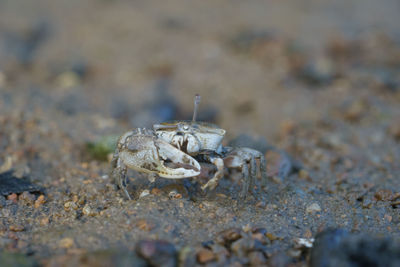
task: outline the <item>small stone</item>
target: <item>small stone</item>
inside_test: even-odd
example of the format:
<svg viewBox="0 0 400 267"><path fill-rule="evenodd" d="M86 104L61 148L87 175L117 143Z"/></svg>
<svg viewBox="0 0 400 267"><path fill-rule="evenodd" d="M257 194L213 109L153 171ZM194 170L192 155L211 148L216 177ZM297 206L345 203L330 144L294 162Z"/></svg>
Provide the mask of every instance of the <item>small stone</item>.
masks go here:
<svg viewBox="0 0 400 267"><path fill-rule="evenodd" d="M257 202L255 206L259 208L265 208L266 206L266 202L264 201L261 201Z"/></svg>
<svg viewBox="0 0 400 267"><path fill-rule="evenodd" d="M294 239L295 247L298 248L311 248L313 246L314 238L296 238Z"/></svg>
<svg viewBox="0 0 400 267"><path fill-rule="evenodd" d="M45 199L44 195L40 195L36 200L34 206L36 208L38 208L45 203Z"/></svg>
<svg viewBox="0 0 400 267"><path fill-rule="evenodd" d="M18 198L17 194L13 193L7 196L7 200L11 200L12 202L17 203L18 199Z"/></svg>
<svg viewBox="0 0 400 267"><path fill-rule="evenodd" d="M372 204L372 201L368 198L364 198L362 203L362 207L365 209L367 209L371 208Z"/></svg>
<svg viewBox="0 0 400 267"><path fill-rule="evenodd" d="M308 180L310 178L309 174L306 170L302 169L299 171L299 178L306 180Z"/></svg>
<svg viewBox="0 0 400 267"><path fill-rule="evenodd" d="M173 190L169 192L169 197L171 198L178 199L182 198L182 194L179 193L175 190Z"/></svg>
<svg viewBox="0 0 400 267"><path fill-rule="evenodd" d="M20 232L25 230L24 226L20 225L10 225L9 230L15 232Z"/></svg>
<svg viewBox="0 0 400 267"><path fill-rule="evenodd" d="M392 199L393 197L393 192L391 190L387 189L382 189L378 191L374 194L374 197L379 201L388 201Z"/></svg>
<svg viewBox="0 0 400 267"><path fill-rule="evenodd" d="M250 224L248 224L242 227L242 228L245 233L247 233L251 231L252 230L252 226L251 228Z"/></svg>
<svg viewBox="0 0 400 267"><path fill-rule="evenodd" d="M49 223L49 217L43 217L45 218L40 219L40 225L43 226L47 226Z"/></svg>
<svg viewBox="0 0 400 267"><path fill-rule="evenodd" d="M211 250L202 248L197 254L197 259L199 263L204 264L208 262L213 261L215 259L215 255L214 254Z"/></svg>
<svg viewBox="0 0 400 267"><path fill-rule="evenodd" d="M318 203L313 203L307 207L306 210L307 213L311 213L320 212L321 210L321 208Z"/></svg>
<svg viewBox="0 0 400 267"><path fill-rule="evenodd" d="M69 237L65 238L64 238L60 240L58 244L59 244L59 247L68 249L69 248L73 247L74 245L74 240L71 238L67 238Z"/></svg>
<svg viewBox="0 0 400 267"><path fill-rule="evenodd" d="M84 215L91 216L95 216L97 213L93 211L93 210L89 205L85 205L82 210L82 212Z"/></svg>
<svg viewBox="0 0 400 267"><path fill-rule="evenodd" d="M278 237L271 233L267 233L265 234L266 236L271 242L276 240L279 239Z"/></svg>
<svg viewBox="0 0 400 267"><path fill-rule="evenodd" d="M391 222L392 220L392 216L387 214L385 214L384 217L388 222Z"/></svg>
<svg viewBox="0 0 400 267"><path fill-rule="evenodd" d="M140 198L142 198L149 195L150 193L151 192L147 189L146 189L142 191L139 197Z"/></svg>
<svg viewBox="0 0 400 267"><path fill-rule="evenodd" d="M162 191L161 190L157 188L153 188L151 191L151 194L159 196L160 194L161 196Z"/></svg>
<svg viewBox="0 0 400 267"><path fill-rule="evenodd" d="M261 233L253 233L252 236L253 239L256 239L263 243L266 243L265 235Z"/></svg>
<svg viewBox="0 0 400 267"><path fill-rule="evenodd" d="M344 115L343 113L345 119L351 122L358 122L366 112L368 108L368 103L367 103L363 100L359 100L352 102L346 109L345 107Z"/></svg>
<svg viewBox="0 0 400 267"><path fill-rule="evenodd" d="M147 220L143 219L141 219L137 221L136 225L140 230L145 231L147 232L152 230L153 228L154 230L155 225Z"/></svg>
<svg viewBox="0 0 400 267"><path fill-rule="evenodd" d="M235 241L239 239L242 235L241 230L238 228L234 228L226 230L225 230L217 234L216 242L223 245L226 243L230 243Z"/></svg>
<svg viewBox="0 0 400 267"><path fill-rule="evenodd" d="M65 211L69 211L73 209L73 210L77 210L78 208L77 204L76 203L72 201L69 201L64 204L64 209Z"/></svg>

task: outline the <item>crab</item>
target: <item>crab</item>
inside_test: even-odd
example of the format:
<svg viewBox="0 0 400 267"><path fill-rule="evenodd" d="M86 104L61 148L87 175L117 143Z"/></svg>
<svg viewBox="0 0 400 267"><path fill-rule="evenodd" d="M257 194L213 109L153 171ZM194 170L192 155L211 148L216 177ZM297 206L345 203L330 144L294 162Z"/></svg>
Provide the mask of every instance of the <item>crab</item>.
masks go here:
<svg viewBox="0 0 400 267"><path fill-rule="evenodd" d="M263 154L256 150L244 147L222 147L222 141L226 131L213 124L196 120L198 108L200 101L200 95L195 95L193 119L189 121L173 121L153 125L153 129L138 128L124 134L119 138L112 162L112 175L120 189L123 190L128 199L132 199L126 188L127 168L150 174L149 179L153 182L156 175L164 178L175 179L194 177L199 175L201 170L199 162L206 162L214 164L217 170L212 178L202 186L202 190L214 190L223 176L225 167L241 170L244 180L243 186L238 198L245 198L250 188L253 192L258 169L261 174L262 182L262 187L266 186L267 179L266 162ZM259 169L257 165L257 159L259 163Z"/></svg>

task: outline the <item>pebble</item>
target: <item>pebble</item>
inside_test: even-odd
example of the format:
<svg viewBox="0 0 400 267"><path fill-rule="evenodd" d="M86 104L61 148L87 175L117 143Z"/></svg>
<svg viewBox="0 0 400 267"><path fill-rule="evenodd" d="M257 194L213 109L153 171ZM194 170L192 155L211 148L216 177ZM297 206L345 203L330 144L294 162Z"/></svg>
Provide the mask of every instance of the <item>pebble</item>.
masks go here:
<svg viewBox="0 0 400 267"><path fill-rule="evenodd" d="M45 199L44 195L40 195L36 200L34 204L34 207L37 208L38 208L45 203Z"/></svg>
<svg viewBox="0 0 400 267"><path fill-rule="evenodd" d="M379 201L388 201L392 199L393 197L393 192L391 190L387 189L382 189L378 191L374 194L374 197Z"/></svg>
<svg viewBox="0 0 400 267"><path fill-rule="evenodd" d="M20 225L10 225L9 230L15 232L20 232L25 230L24 226Z"/></svg>
<svg viewBox="0 0 400 267"><path fill-rule="evenodd" d="M149 195L150 193L151 192L147 189L146 189L142 191L139 197L140 198L142 198Z"/></svg>
<svg viewBox="0 0 400 267"><path fill-rule="evenodd" d="M159 196L160 194L161 196L162 191L161 190L157 188L153 188L151 191L151 194Z"/></svg>
<svg viewBox="0 0 400 267"><path fill-rule="evenodd" d="M321 210L321 208L318 203L312 203L311 205L307 206L306 211L308 213L320 212Z"/></svg>
<svg viewBox="0 0 400 267"><path fill-rule="evenodd" d="M196 256L199 263L204 264L208 262L213 261L215 259L215 255L214 254L211 250L203 248L198 251L197 256Z"/></svg>
<svg viewBox="0 0 400 267"><path fill-rule="evenodd" d="M223 245L226 243L230 243L235 241L242 237L241 229L237 228L230 228L232 229L225 230L217 234L216 241L218 243Z"/></svg>
<svg viewBox="0 0 400 267"><path fill-rule="evenodd" d="M313 246L314 238L295 238L294 240L295 246L296 248L300 248L304 247L307 248L311 248Z"/></svg>
<svg viewBox="0 0 400 267"><path fill-rule="evenodd" d="M66 237L68 238L64 238L60 240L58 244L59 246L59 247L68 249L69 248L73 247L75 244L74 240L72 238Z"/></svg>
<svg viewBox="0 0 400 267"><path fill-rule="evenodd" d="M17 194L13 193L7 196L7 200L9 200L15 203L17 203L18 198Z"/></svg>
<svg viewBox="0 0 400 267"><path fill-rule="evenodd" d="M76 203L72 201L69 201L65 203L64 206L64 210L66 211L70 211L71 209L76 210L78 209L78 207Z"/></svg>
<svg viewBox="0 0 400 267"><path fill-rule="evenodd" d="M302 168L299 172L299 178L306 180L310 179L309 173L305 170L303 169Z"/></svg>
<svg viewBox="0 0 400 267"><path fill-rule="evenodd" d="M84 215L91 216L95 216L97 213L94 211L93 210L89 205L85 205L82 210L82 212Z"/></svg>
<svg viewBox="0 0 400 267"><path fill-rule="evenodd" d="M276 240L279 239L278 237L271 233L267 233L265 234L266 236L271 242Z"/></svg>
<svg viewBox="0 0 400 267"><path fill-rule="evenodd" d="M45 217L41 219L40 220L40 224L41 226L45 226L49 224L49 217Z"/></svg>
<svg viewBox="0 0 400 267"><path fill-rule="evenodd" d="M148 232L149 231L150 231L155 228L155 227L154 223L148 222L150 221L143 219L141 219L137 221L136 225L140 230Z"/></svg>

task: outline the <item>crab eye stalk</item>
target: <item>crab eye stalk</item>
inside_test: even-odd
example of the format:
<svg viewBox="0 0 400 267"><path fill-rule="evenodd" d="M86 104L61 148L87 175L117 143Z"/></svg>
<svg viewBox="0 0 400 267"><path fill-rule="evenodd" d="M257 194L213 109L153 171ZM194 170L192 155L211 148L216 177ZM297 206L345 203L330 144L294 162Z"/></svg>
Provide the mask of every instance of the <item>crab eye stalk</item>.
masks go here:
<svg viewBox="0 0 400 267"><path fill-rule="evenodd" d="M198 107L200 103L201 98L199 94L196 94L194 100L194 107L193 118L192 120L193 122L196 121L198 111Z"/></svg>
<svg viewBox="0 0 400 267"><path fill-rule="evenodd" d="M153 124L153 128L155 131L160 130L176 129L178 127L175 125L169 125L155 124L154 126Z"/></svg>

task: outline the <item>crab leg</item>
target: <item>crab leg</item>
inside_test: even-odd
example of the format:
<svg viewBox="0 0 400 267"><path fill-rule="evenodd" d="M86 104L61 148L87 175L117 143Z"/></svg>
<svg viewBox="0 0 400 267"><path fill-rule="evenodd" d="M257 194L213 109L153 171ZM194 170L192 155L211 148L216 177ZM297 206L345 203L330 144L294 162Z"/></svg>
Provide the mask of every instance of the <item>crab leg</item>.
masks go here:
<svg viewBox="0 0 400 267"><path fill-rule="evenodd" d="M239 194L239 198L241 199L245 199L247 195L248 190L249 190L250 181L249 180L249 169L247 165L248 164L243 164L242 169L243 181L243 185L242 190Z"/></svg>
<svg viewBox="0 0 400 267"><path fill-rule="evenodd" d="M250 163L250 184L249 186L252 193L255 194L255 184L257 176L257 166L256 161L254 156L251 156Z"/></svg>
<svg viewBox="0 0 400 267"><path fill-rule="evenodd" d="M222 158L214 157L210 156L208 160L217 167L217 171L214 175L212 179L209 180L206 184L201 187L202 190L205 190L206 188L210 188L210 190L213 190L218 185L219 181L223 176L224 172L224 162Z"/></svg>
<svg viewBox="0 0 400 267"><path fill-rule="evenodd" d="M127 167L122 163L120 159L117 159L116 166L113 170L112 173L112 177L114 177L115 181L119 188L123 190L128 199L131 200L131 198L127 190L127 175L126 177L127 171Z"/></svg>
<svg viewBox="0 0 400 267"><path fill-rule="evenodd" d="M267 186L267 175L266 164L266 160L264 156L265 155L261 155L260 159L260 163L261 179L261 187L264 188Z"/></svg>

